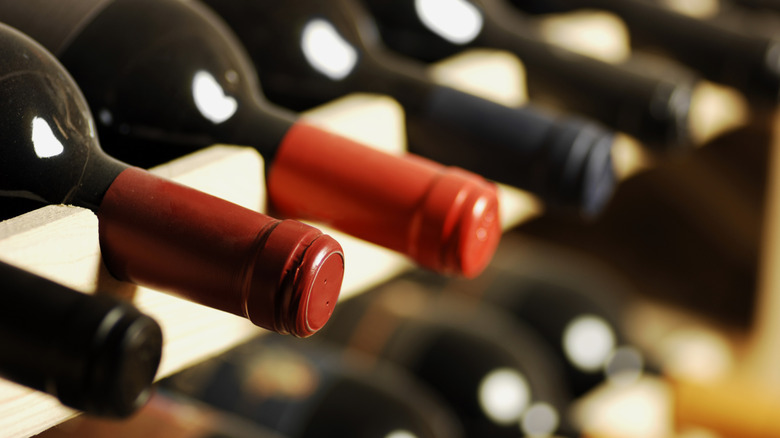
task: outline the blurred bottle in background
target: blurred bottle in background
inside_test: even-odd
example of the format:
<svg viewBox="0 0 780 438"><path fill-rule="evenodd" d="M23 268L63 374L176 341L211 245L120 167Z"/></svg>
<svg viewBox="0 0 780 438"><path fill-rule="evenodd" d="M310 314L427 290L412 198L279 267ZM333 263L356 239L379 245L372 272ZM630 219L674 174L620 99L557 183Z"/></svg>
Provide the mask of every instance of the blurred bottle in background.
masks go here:
<svg viewBox="0 0 780 438"><path fill-rule="evenodd" d="M621 63L609 63L545 41L538 25L502 1L484 0L437 2L422 0L395 2L380 0L361 0L377 21L382 38L390 48L406 55L428 62L437 61L470 48L491 47L507 51L519 57L525 67L531 102L555 103L554 107L560 111L581 114L595 119L614 129L633 135L649 148L662 151L687 150L691 145L690 119L697 111L691 107L698 78L690 72L679 68L676 75L662 74L639 63L629 56Z"/></svg>
<svg viewBox="0 0 780 438"><path fill-rule="evenodd" d="M669 9L665 3L654 0L558 0L544 5L539 2L529 3L523 0L512 0L516 7L538 13L546 6L548 12L586 8L607 10L617 15L627 24L632 46L639 49L655 51L675 59L713 81L732 86L742 91L758 106L776 105L780 96L780 28L768 36L736 26L723 20L695 17Z"/></svg>
<svg viewBox="0 0 780 438"><path fill-rule="evenodd" d="M164 388L195 398L212 406L277 431L290 438L307 437L448 438L461 436L459 421L439 402L437 397L398 370L355 354L344 353L328 346L310 342L293 343L276 336L263 336L238 347L219 357L199 364L162 382Z"/></svg>
<svg viewBox="0 0 780 438"><path fill-rule="evenodd" d="M386 360L404 369L437 393L462 422L468 437L561 436L578 436L578 431L569 420L567 410L570 399L562 385L564 371L546 344L519 321L512 321L505 315L493 309L446 294L431 295L428 284L415 281L410 275L402 277L344 303L344 307L328 330L319 337L347 349L359 350L379 360Z"/></svg>

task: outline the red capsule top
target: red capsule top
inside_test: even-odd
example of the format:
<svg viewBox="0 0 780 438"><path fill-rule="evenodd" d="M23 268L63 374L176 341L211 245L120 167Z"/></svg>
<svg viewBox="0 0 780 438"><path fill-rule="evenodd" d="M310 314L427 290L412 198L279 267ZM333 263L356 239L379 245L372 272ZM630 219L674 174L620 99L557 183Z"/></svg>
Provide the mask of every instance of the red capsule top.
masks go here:
<svg viewBox="0 0 780 438"><path fill-rule="evenodd" d="M461 169L450 167L410 154L399 156L388 154L299 121L288 132L276 153L267 178L269 198L272 207L283 216L316 220L355 236L405 254L424 267L444 273L474 277L482 271L491 259L501 235L496 186L478 176Z"/></svg>
<svg viewBox="0 0 780 438"><path fill-rule="evenodd" d="M178 295L202 304L248 318L257 325L281 333L304 337L309 336L321 328L330 317L339 295L344 268L343 250L336 241L315 228L293 220L278 220L159 177L138 168L129 168L118 176L106 193L98 211L101 250L108 270L119 279Z"/></svg>
<svg viewBox="0 0 780 438"><path fill-rule="evenodd" d="M300 337L310 336L323 327L331 315L339 296L344 270L344 256L340 245L333 239L315 228L297 221L285 220L280 222L266 235L257 255L252 260L254 265L249 268L254 270L248 278L251 283L246 296L244 314L257 324L281 333L291 333ZM276 291L276 293L251 293L251 291Z"/></svg>

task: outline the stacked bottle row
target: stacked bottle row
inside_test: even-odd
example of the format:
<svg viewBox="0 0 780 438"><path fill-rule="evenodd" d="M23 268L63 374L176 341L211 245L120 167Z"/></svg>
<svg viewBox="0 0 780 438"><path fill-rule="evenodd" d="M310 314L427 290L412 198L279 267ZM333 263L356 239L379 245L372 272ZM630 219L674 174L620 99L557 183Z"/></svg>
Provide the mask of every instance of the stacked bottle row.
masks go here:
<svg viewBox="0 0 780 438"><path fill-rule="evenodd" d="M338 300L347 255L336 240L300 220L318 222L397 252L435 274L426 282L446 281L440 275L474 278L483 275L502 237L496 182L534 193L555 214L574 212L577 217L597 217L607 206L617 183L611 151L618 131L632 135L650 152L662 154L694 147L695 91L705 78L738 88L760 109L776 104L780 80L774 36L744 29L740 23L689 18L648 1L503 2L499 0L454 1L442 10L433 1L291 0L277 4L253 0L81 0L67 4L53 0L32 0L25 2L0 1L0 90L4 101L1 136L7 154L0 164L0 193L11 207L17 198L38 203L77 205L98 215L101 253L107 270L118 279L173 294L248 319L267 330L298 337L361 338L363 317L346 317L324 330ZM3 342L15 346L1 363L4 376L56 395L67 405L101 415L126 416L144 403L160 359L161 336L154 322L125 304L80 295L70 306L88 322L54 342L46 336L74 317L52 299L52 324L41 330L20 329L21 301L10 310ZM269 216L151 175L144 169L219 142L254 148L265 158ZM606 8L627 21L635 49L658 48L681 64L656 59L651 69L637 57L620 64L608 63L555 46L541 38L534 14L581 8ZM354 92L385 94L398 101L404 110L409 154L391 155L328 132L300 116L301 111ZM476 46L496 48L516 54L525 63L531 104L514 109L435 82L426 68L431 63ZM476 436L527 427L554 423L543 433L580 434L566 415L568 403L593 387L542 388L557 377L517 379L500 373L502 380L532 382L534 398L508 421L483 410L452 412L453 424L437 427ZM447 343L472 344L472 353L491 344L462 326L482 326L481 317L446 311L439 322L423 311L406 336L451 322L446 331L464 330L462 336L420 349L447 352ZM577 372L548 340L527 341L534 356L511 353L497 360L530 373ZM443 379L432 398L462 398L436 358L415 357L422 380ZM58 286L8 266L11 293L28 299L30 289L55 290ZM34 344L33 361L50 364L49 356L74 355L70 375L13 361ZM371 293L341 306L375 309ZM540 329L547 338L562 335L550 327ZM453 357L450 362L468 363L468 357ZM87 348L99 344L106 348L98 353ZM463 18L453 25L451 13Z"/></svg>
<svg viewBox="0 0 780 438"><path fill-rule="evenodd" d="M193 436L376 437L406 438L558 436L631 436L605 433L594 418L608 407L582 408L595 394L610 393L631 398L646 388L665 388L664 399L641 403L622 421L642 436L673 436L689 427L706 428L724 436L771 437L779 432L770 421L778 402L770 403L718 383L695 383L654 364L655 356L632 342L625 329L626 305L635 297L625 283L591 258L512 236L484 277L474 281L446 279L421 270L411 272L340 305L330 323L315 339L297 340L268 334L161 381L150 407L126 423L112 423L93 418L81 418L51 429L43 437L102 436L106 434L162 436L161 423L193 432ZM531 247L543 257L519 268L518 244Z"/></svg>
<svg viewBox="0 0 780 438"><path fill-rule="evenodd" d="M580 436L583 432L571 413L573 401L610 380L632 381L644 371L640 351L627 345L621 331L619 299L626 298L596 271L567 269L550 258L531 269L515 268L518 246L530 243L512 240L482 278L474 281L452 280L423 271L413 271L341 304L328 325L314 338L299 342L282 336L264 335L160 382L150 407L125 423L109 423L93 418L82 418L56 427L42 436L100 436L110 430L131 436L159 424L162 414L172 419L174 408L219 413L220 421L193 420L191 415L180 415L175 421L183 430L204 429L195 436L249 436L261 429L270 436L303 437L362 436L391 437ZM147 431L157 437L165 429ZM552 251L539 245L540 253ZM591 346L595 336L599 348Z"/></svg>

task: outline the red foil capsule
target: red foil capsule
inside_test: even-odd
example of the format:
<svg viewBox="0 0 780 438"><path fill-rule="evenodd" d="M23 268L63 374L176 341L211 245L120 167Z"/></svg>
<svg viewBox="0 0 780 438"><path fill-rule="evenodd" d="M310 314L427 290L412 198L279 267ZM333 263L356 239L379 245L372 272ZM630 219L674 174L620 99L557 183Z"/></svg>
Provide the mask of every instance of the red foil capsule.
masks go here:
<svg viewBox="0 0 780 438"><path fill-rule="evenodd" d="M118 176L106 193L98 211L101 250L108 270L119 279L173 293L192 301L248 318L256 325L281 333L302 337L310 336L324 326L331 314L338 298L344 271L344 253L336 241L315 228L293 220L279 220L156 176L139 168L129 168Z"/></svg>
<svg viewBox="0 0 780 438"><path fill-rule="evenodd" d="M443 273L474 277L482 271L491 259L501 235L496 187L484 179L459 168L450 167L413 155L395 156L368 147L299 121L288 131L275 155L267 180L270 204L282 215L319 221L350 234L405 254L424 267ZM298 200L304 196L308 201L303 204Z"/></svg>

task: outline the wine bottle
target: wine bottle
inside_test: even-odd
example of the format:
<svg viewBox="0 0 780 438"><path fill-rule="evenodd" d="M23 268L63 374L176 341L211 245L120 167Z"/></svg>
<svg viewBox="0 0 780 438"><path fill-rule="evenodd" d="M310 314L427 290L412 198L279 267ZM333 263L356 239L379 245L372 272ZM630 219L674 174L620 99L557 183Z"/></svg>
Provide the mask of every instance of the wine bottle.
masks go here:
<svg viewBox="0 0 780 438"><path fill-rule="evenodd" d="M56 396L63 405L103 417L127 417L145 404L150 397L152 384L162 355L162 333L158 323L131 305L109 296L84 294L11 265L0 262L0 277L3 281L0 312L0 376L20 384Z"/></svg>
<svg viewBox="0 0 780 438"><path fill-rule="evenodd" d="M295 109L303 109L354 92L385 94L397 100L405 111L409 151L444 163L462 167L494 180L533 192L550 205L590 215L598 214L611 194L615 184L611 160L612 133L593 123L578 119L558 119L531 107L511 108L432 82L423 64L391 53L383 49L375 35L372 20L353 3L341 1L303 1L267 2L248 0L206 2L231 26L249 52L270 100Z"/></svg>
<svg viewBox="0 0 780 438"><path fill-rule="evenodd" d="M573 52L545 41L536 26L511 7L498 0L447 1L447 7L437 9L434 2L407 0L400 2L380 0L361 0L379 23L381 35L389 47L407 55L430 62L472 47L493 47L514 53L523 61L531 102L543 99L554 101L560 108L594 118L614 129L633 135L648 147L664 150L687 149L692 143L690 128L690 106L696 78L691 74L683 74L678 78L655 75L630 61L620 64L611 64ZM455 22L453 10L463 19L462 23Z"/></svg>
<svg viewBox="0 0 780 438"><path fill-rule="evenodd" d="M0 66L0 95L3 102L0 141L4 151L0 166L0 196L32 199L47 204L70 204L90 209L97 214L102 256L108 271L119 279L179 295L196 302L245 317L261 327L298 336L307 336L317 331L328 319L339 294L344 265L342 250L336 241L315 228L293 220L281 221L164 179L112 158L101 150L90 111L78 87L60 63L39 44L18 31L4 25L0 29L3 62Z"/></svg>
<svg viewBox="0 0 780 438"><path fill-rule="evenodd" d="M446 274L476 276L489 260L501 235L495 186L474 174L417 157L393 156L321 130L291 112L268 103L261 97L257 75L238 41L220 19L207 8L197 3L174 0L80 0L78 9L55 0L36 0L26 3L0 2L0 15L8 23L43 41L65 65L80 85L99 121L98 128L106 147L131 148L138 154L157 154L161 148L182 152L220 143L252 146L262 153L267 165L268 198L274 212L287 217L315 220L402 253L426 267ZM63 17L54 27L41 20L40 10Z"/></svg>
<svg viewBox="0 0 780 438"><path fill-rule="evenodd" d="M521 323L510 321L500 312L445 294L431 295L426 284L412 281L413 273L345 302L337 309L331 324L321 332L318 339L363 352L401 367L435 390L462 422L468 437L502 437L563 435L577 436L577 430L569 421L566 407L571 401L560 384L563 380L562 370L544 343Z"/></svg>
<svg viewBox="0 0 780 438"><path fill-rule="evenodd" d="M136 438L141 436L149 438L286 438L279 434L232 414L215 409L203 403L181 395L157 388L147 404L131 417L122 421L110 420L88 416L80 416L45 431L37 436L41 438L104 438L109 436L115 438Z"/></svg>
<svg viewBox="0 0 780 438"><path fill-rule="evenodd" d="M696 18L676 12L653 0L559 0L558 2L572 8L597 8L607 10L619 16L629 26L631 45L637 48L658 50L694 69L708 79L737 88L759 104L775 105L780 95L780 34L773 37L750 32L712 20ZM526 0L511 0L517 8L523 8Z"/></svg>
<svg viewBox="0 0 780 438"><path fill-rule="evenodd" d="M161 382L161 386L167 391L197 399L220 410L239 416L292 438L360 437L453 438L462 436L459 422L429 390L397 368L351 353L345 353L321 343L295 342L275 336L262 336L236 348L219 357L183 371Z"/></svg>

